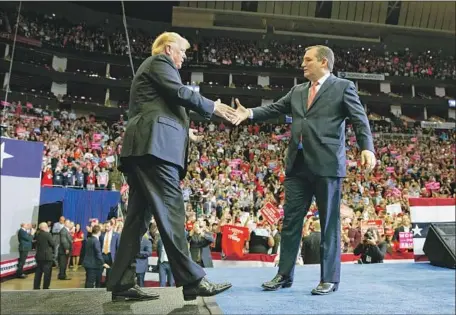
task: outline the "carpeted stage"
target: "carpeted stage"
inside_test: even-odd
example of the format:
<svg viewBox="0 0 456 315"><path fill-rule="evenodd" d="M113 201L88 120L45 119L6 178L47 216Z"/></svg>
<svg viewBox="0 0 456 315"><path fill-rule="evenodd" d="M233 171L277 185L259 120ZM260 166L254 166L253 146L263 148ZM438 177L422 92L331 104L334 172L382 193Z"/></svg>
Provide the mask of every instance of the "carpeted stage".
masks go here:
<svg viewBox="0 0 456 315"><path fill-rule="evenodd" d="M364 265L346 264L342 265L342 282L337 293L326 296L313 296L309 293L319 281L319 265L297 267L293 288L279 290L275 292L263 292L259 284L275 276L276 268L216 268L207 270L209 280L222 281L230 280L233 284L233 288L214 298L199 299L193 302L183 302L181 289L169 288L146 288L161 293L161 299L156 301L128 303L111 303L107 292L103 290L89 289L36 291L1 291L1 314L163 314L338 314L455 314L455 270L435 267L425 263L390 263L388 264Z"/></svg>

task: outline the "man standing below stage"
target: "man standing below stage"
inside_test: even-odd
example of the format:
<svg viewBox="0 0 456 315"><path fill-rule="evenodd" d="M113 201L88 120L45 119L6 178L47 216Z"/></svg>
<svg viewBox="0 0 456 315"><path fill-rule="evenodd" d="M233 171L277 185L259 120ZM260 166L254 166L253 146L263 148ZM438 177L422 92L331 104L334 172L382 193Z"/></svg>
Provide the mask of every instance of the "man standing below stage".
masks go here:
<svg viewBox="0 0 456 315"><path fill-rule="evenodd" d="M23 268L25 264L28 252L32 250L32 246L33 236L35 234L35 230L32 228L31 224L22 223L20 228L18 232L19 251L19 255L17 268L16 275L17 277L22 279L27 277L23 272Z"/></svg>
<svg viewBox="0 0 456 315"><path fill-rule="evenodd" d="M111 267L115 260L117 251L119 246L120 234L114 231L114 228L111 220L105 223L105 231L99 238L102 251L102 256L105 264L109 266L109 268L106 268L106 272L105 283L108 283L111 271Z"/></svg>
<svg viewBox="0 0 456 315"><path fill-rule="evenodd" d="M70 220L65 220L64 227L60 230L60 234L59 257L59 269L58 280L72 280L66 274L69 259L72 248L72 244L73 240L70 234L71 225L72 225Z"/></svg>
<svg viewBox="0 0 456 315"><path fill-rule="evenodd" d="M190 258L187 242L184 232L185 214L184 203L180 183L186 173L189 140L196 141L200 140L189 127L189 114L191 110L208 119L215 115L230 120L234 118L235 110L219 101L213 101L206 98L182 84L179 71L186 56L186 51L191 45L177 33L165 32L156 39L152 46L152 56L146 59L138 69L132 83L129 104L129 118L125 133L120 160L121 164L119 169L126 174L129 187L129 201L127 215L119 247L120 254L114 263L107 287L112 293L113 300L133 299L138 300L157 299L158 295L145 293L139 286L135 285L135 259L140 248L140 237L144 235L153 214L167 254L177 287L183 286L184 300L192 300L199 296L213 296L230 288L232 284L214 284L205 279L205 271Z"/></svg>
<svg viewBox="0 0 456 315"><path fill-rule="evenodd" d="M49 228L47 223L43 222L39 224L39 230L36 234L36 253L35 257L37 265L35 275L33 289L38 290L40 289L42 276L44 275L43 284L43 289L49 289L51 280L53 257L53 252L55 247L55 243L52 236L49 232Z"/></svg>
<svg viewBox="0 0 456 315"><path fill-rule="evenodd" d="M59 222L55 222L53 225L52 230L52 234L54 242L56 245L55 249L54 250L54 263L57 267L58 265L58 249L60 245L60 232L63 227L64 227L65 218L66 217L62 216L59 218Z"/></svg>
<svg viewBox="0 0 456 315"><path fill-rule="evenodd" d="M252 109L246 109L235 99L238 107L236 125L246 119L265 120L274 118L281 114L292 114L291 136L287 156L285 188L285 204L283 225L281 238L279 270L275 277L261 286L266 290L275 290L292 286L293 280L294 268L299 248L304 218L315 195L318 208L321 226L321 269L320 282L311 293L315 295L328 294L337 290L340 280L340 236L340 215L341 181L346 174L345 137L345 120L348 116L355 128L357 141L361 151L361 163L369 172L376 164L372 137L367 117L352 81L338 78L331 74L334 63L334 52L326 46L319 45L307 48L303 60L304 75L310 82L298 85L276 102L269 105Z"/></svg>

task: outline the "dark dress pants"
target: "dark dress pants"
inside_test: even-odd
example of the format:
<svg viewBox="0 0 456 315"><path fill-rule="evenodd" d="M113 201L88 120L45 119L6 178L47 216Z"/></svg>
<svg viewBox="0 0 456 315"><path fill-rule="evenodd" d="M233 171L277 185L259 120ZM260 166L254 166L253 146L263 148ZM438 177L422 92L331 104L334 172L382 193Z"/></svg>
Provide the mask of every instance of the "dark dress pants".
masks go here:
<svg viewBox="0 0 456 315"><path fill-rule="evenodd" d="M23 273L23 268L25 264L27 258L28 252L29 251L19 251L19 255L17 268L16 275L19 276L20 276L25 273Z"/></svg>
<svg viewBox="0 0 456 315"><path fill-rule="evenodd" d="M302 236L303 222L311 204L313 196L315 195L319 214L321 229L320 259L321 281L324 282L340 283L340 270L341 264L340 257L341 253L340 240L340 213L341 185L342 179L338 177L320 177L313 174L310 166L305 165L301 149L299 150L291 173L286 175L285 184L285 200L283 225L281 235L279 274L293 278L296 261Z"/></svg>
<svg viewBox="0 0 456 315"><path fill-rule="evenodd" d="M86 270L86 275L85 288L100 288L101 286L101 281L103 269L103 267L98 267L100 268L85 268Z"/></svg>
<svg viewBox="0 0 456 315"><path fill-rule="evenodd" d="M116 257L107 287L108 291L121 291L134 287L136 271L135 262L136 256L140 249L140 241L147 229L153 215L166 250L177 287L192 284L206 276L203 268L194 263L189 255L188 245L184 230L185 220L185 214L184 203L180 184L178 167L174 165L152 157L143 157L132 163L130 171L127 175L129 187L129 200L127 214L118 251L120 255Z"/></svg>
<svg viewBox="0 0 456 315"><path fill-rule="evenodd" d="M59 279L63 279L67 277L66 273L67 266L68 264L69 254L59 253L59 272L58 277Z"/></svg>
<svg viewBox="0 0 456 315"><path fill-rule="evenodd" d="M36 261L37 265L36 267L34 280L33 289L38 290L40 289L42 276L44 275L43 280L43 289L49 289L50 284L51 280L52 270L53 260L48 260L50 261Z"/></svg>

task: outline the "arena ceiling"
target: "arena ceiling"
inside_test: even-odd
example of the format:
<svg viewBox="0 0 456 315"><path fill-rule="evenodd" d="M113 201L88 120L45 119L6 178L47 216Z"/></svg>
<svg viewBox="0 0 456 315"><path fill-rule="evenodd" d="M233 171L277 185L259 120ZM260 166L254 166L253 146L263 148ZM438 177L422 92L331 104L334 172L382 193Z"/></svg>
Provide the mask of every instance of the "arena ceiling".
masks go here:
<svg viewBox="0 0 456 315"><path fill-rule="evenodd" d="M336 34L369 37L381 36L381 32L407 30L408 35L415 30L422 32L423 30L436 31L440 33L455 34L455 26L456 2L450 1L318 1L181 1L179 6L200 9L215 12L214 23L217 26L253 28L257 29L264 28L265 24L273 26L276 30L306 32L322 31L326 33L332 32ZM233 17L234 12L243 12L261 13L261 15L251 14L247 19L243 16ZM378 28L379 24L386 26ZM402 28L392 27L390 26L401 26ZM364 23L361 28L359 23Z"/></svg>

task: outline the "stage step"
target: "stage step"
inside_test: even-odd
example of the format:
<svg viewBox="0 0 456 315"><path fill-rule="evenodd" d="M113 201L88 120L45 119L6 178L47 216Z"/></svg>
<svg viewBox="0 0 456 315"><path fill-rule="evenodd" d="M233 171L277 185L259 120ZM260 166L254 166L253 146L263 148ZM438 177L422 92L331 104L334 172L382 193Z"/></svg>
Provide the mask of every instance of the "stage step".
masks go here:
<svg viewBox="0 0 456 315"><path fill-rule="evenodd" d="M152 292L160 294L160 299L151 301L137 302L111 302L111 294L104 289L67 289L45 290L17 291L1 291L1 314L75 314L82 315L91 314L95 315L108 314L211 314L220 313L214 298L199 298L195 301L188 302L184 302L181 288L155 288L153 289L145 288L145 291Z"/></svg>

